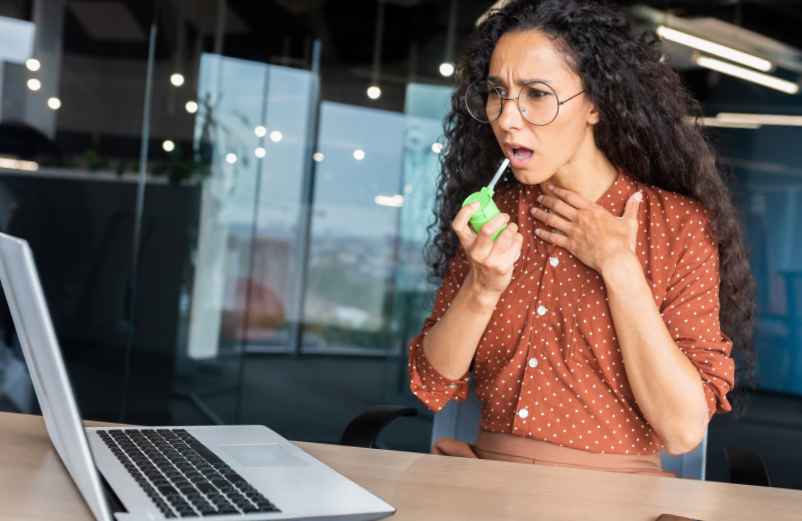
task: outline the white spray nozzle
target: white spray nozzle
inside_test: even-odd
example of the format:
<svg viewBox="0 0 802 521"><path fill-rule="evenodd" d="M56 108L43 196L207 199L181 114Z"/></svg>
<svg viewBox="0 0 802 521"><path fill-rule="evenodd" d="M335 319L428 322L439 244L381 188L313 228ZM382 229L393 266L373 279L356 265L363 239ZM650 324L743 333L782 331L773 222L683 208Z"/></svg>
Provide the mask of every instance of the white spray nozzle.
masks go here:
<svg viewBox="0 0 802 521"><path fill-rule="evenodd" d="M495 186L504 172L507 168L510 162L510 160L506 157L499 167L494 176L492 180L488 186L488 189L493 192Z"/></svg>

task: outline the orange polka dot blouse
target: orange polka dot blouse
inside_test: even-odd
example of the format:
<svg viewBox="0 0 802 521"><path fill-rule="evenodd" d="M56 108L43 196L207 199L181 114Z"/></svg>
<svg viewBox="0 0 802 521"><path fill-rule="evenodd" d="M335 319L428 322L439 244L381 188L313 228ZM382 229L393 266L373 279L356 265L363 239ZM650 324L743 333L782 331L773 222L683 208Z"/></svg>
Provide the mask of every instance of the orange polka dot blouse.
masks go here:
<svg viewBox="0 0 802 521"><path fill-rule="evenodd" d="M478 345L469 373L454 381L443 376L428 362L421 340L445 313L468 273L469 263L461 250L454 257L436 297L433 311L409 346L410 389L430 410L439 411L452 399L466 399L471 376L482 405L481 430L508 433L596 453L655 454L663 447L660 439L641 414L628 383L601 276L565 250L540 239L533 233L536 222L529 212L541 190L539 185L528 186L516 183L499 191L495 203L518 224L524 239L522 255L515 267L512 282L503 294ZM732 344L719 327L719 257L704 208L687 197L639 183L622 172L597 203L619 217L629 197L639 189L644 194L639 213L637 253L657 305L674 341L699 371L710 412L732 410L726 396L734 382L734 362L730 355Z"/></svg>

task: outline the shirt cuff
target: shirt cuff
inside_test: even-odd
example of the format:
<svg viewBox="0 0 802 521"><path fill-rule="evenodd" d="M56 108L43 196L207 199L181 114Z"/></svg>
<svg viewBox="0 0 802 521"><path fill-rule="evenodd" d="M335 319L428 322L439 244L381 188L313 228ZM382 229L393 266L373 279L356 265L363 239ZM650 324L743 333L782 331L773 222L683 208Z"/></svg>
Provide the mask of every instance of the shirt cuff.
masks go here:
<svg viewBox="0 0 802 521"><path fill-rule="evenodd" d="M703 382L703 386L706 402L708 406L708 415L710 420L718 412L728 412L732 411L732 407L725 395L721 396L719 392L712 383L707 382Z"/></svg>
<svg viewBox="0 0 802 521"><path fill-rule="evenodd" d="M417 351L416 364L422 381L430 391L440 391L452 394L456 391L460 391L464 388L467 393L467 386L470 379L470 375L468 370L461 378L455 379L451 379L441 374L430 362L421 343L420 347Z"/></svg>

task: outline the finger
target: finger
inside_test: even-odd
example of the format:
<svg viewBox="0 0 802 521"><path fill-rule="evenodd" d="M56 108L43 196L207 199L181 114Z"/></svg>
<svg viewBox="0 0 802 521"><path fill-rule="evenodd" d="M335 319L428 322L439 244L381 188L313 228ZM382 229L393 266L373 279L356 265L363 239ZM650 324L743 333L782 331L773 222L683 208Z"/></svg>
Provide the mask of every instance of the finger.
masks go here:
<svg viewBox="0 0 802 521"><path fill-rule="evenodd" d="M502 257L503 257L502 261L506 267L513 266L518 260L521 257L522 253L524 238L522 234L518 231L512 235L510 245L503 253Z"/></svg>
<svg viewBox="0 0 802 521"><path fill-rule="evenodd" d="M509 222L510 218L509 214L501 213L484 225L470 249L470 258L475 262L480 263L484 263L492 250L494 243L492 236L495 232L502 228Z"/></svg>
<svg viewBox="0 0 802 521"><path fill-rule="evenodd" d="M489 268L493 269L498 273L507 273L514 264L520 254L521 247L523 242L523 236L519 233L517 224L511 223L498 238L494 247L485 264Z"/></svg>
<svg viewBox="0 0 802 521"><path fill-rule="evenodd" d="M462 229L468 227L468 223L473 214L477 212L481 206L479 202L474 202L469 205L462 207L455 217L453 221L453 227Z"/></svg>
<svg viewBox="0 0 802 521"><path fill-rule="evenodd" d="M633 220L637 221L638 214L638 210L643 198L642 193L643 192L637 191L629 198L626 204L624 212L622 218L628 220Z"/></svg>
<svg viewBox="0 0 802 521"><path fill-rule="evenodd" d="M502 257L511 249L514 244L515 237L518 233L518 225L515 223L510 223L504 231L499 236L495 242L488 258L488 260Z"/></svg>
<svg viewBox="0 0 802 521"><path fill-rule="evenodd" d="M559 199L559 198L547 195L539 195L537 201L543 206L552 210L570 221L574 221L577 213L576 208Z"/></svg>
<svg viewBox="0 0 802 521"><path fill-rule="evenodd" d="M463 248L466 249L472 245L476 237L476 235L469 225L469 219L480 207L480 203L476 202L461 209L452 222L452 228L457 235Z"/></svg>
<svg viewBox="0 0 802 521"><path fill-rule="evenodd" d="M556 196L575 208L580 209L588 208L592 204L576 192L562 188L557 187L550 183L544 183L543 187L545 192L550 195Z"/></svg>
<svg viewBox="0 0 802 521"><path fill-rule="evenodd" d="M507 255L508 261L510 266L515 266L515 263L520 259L523 252L524 236L519 233L516 233L512 240L512 247L507 251Z"/></svg>
<svg viewBox="0 0 802 521"><path fill-rule="evenodd" d="M548 213L541 209L534 206L530 211L532 215L540 221L552 228L568 234L573 230L574 224L562 217L554 213Z"/></svg>
<svg viewBox="0 0 802 521"><path fill-rule="evenodd" d="M571 251L569 239L564 235L559 233L551 232L542 228L537 228L534 233L540 238L550 243L554 244L563 248L569 251Z"/></svg>
<svg viewBox="0 0 802 521"><path fill-rule="evenodd" d="M524 240L523 235L519 233L516 237L515 245L513 250L514 252L514 256L513 263L517 262L521 258L523 250L523 244Z"/></svg>
<svg viewBox="0 0 802 521"><path fill-rule="evenodd" d="M514 239L514 244L510 251L512 256L512 263L513 265L519 260L522 255L523 247L523 234L518 233Z"/></svg>

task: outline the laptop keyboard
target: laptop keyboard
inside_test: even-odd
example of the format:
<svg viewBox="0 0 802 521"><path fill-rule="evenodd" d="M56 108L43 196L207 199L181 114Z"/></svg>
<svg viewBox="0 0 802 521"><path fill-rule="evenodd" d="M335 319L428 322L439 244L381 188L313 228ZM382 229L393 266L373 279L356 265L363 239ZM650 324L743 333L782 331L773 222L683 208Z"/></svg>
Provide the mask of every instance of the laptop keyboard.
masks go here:
<svg viewBox="0 0 802 521"><path fill-rule="evenodd" d="M159 509L167 518L190 517L274 512L281 512L234 470L184 429L126 429L122 430L100 430L96 432Z"/></svg>

